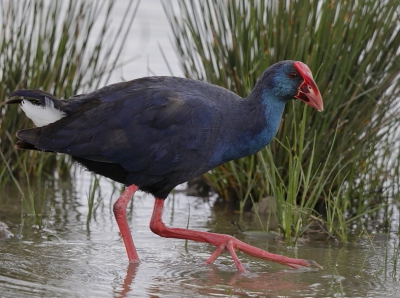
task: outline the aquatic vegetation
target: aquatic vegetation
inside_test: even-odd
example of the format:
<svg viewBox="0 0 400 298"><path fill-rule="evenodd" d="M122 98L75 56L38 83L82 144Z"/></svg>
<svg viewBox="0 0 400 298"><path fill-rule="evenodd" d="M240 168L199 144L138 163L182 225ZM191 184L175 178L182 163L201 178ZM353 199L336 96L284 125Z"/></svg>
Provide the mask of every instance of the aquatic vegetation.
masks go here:
<svg viewBox="0 0 400 298"><path fill-rule="evenodd" d="M310 216L324 216L327 230L344 240L349 221L368 215L368 219L376 216L376 210L398 196L400 186L398 150L398 133L400 85L399 73L400 57L400 41L398 1L388 2L367 1L355 2L305 0L277 1L222 1L211 0L194 3L181 0L179 4L179 15L170 7L165 7L174 35L175 46L181 61L181 66L186 76L223 86L243 96L247 95L263 69L275 62L287 59L301 60L308 64L316 75L316 80L324 100L325 111L320 114L298 108L288 105L275 141L261 152L253 156L227 163L203 176L226 201L236 201L243 212L249 203L273 194L279 203L277 217L287 240L291 236L301 234L309 224Z"/></svg>
<svg viewBox="0 0 400 298"><path fill-rule="evenodd" d="M14 90L22 88L39 88L50 92L59 97L67 98L75 94L95 89L106 84L112 71L117 68L121 52L126 42L125 36L130 30L139 2L127 2L125 13L119 20L112 20L111 15L116 1L49 1L37 0L35 1L2 1L0 7L1 20L0 33L2 37L0 41L0 85L0 103L6 100L9 93ZM29 177L69 177L70 173L69 167L70 162L67 157L59 155L44 155L39 152L17 151L14 147L16 129L23 127L29 127L29 120L20 116L21 110L17 107L0 106L0 136L0 149L17 179L24 179L25 175L24 166ZM5 164L1 163L0 168L1 185L8 181L10 176L5 174ZM116 25L112 30L111 22ZM98 16L103 14L104 18Z"/></svg>

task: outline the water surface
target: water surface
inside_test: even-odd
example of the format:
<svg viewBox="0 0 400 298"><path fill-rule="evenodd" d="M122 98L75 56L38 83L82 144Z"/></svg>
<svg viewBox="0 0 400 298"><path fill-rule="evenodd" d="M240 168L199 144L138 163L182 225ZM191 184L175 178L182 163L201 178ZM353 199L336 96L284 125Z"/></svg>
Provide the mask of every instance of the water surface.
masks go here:
<svg viewBox="0 0 400 298"><path fill-rule="evenodd" d="M153 197L138 192L129 208L128 219L141 262L137 265L128 265L125 253L112 212L111 204L118 196L111 184L104 179L96 193L95 210L91 221L87 225L89 174L81 173L72 190L56 188L54 193L49 187L46 192L36 191L39 196L44 196L49 211L44 220L45 231L24 227L21 239L12 239L0 242L0 279L1 297L62 297L194 297L227 296L238 297L334 297L395 297L400 289L395 265L392 261L398 252L394 241L388 241L387 237L363 238L355 244L337 244L325 241L311 241L300 244L296 249L288 248L271 234L260 231L260 225L254 215L242 216L226 208L220 209L214 207L215 198L206 199L186 196L180 191L167 199L163 217L166 225L186 228L189 220L189 228L230 234L246 242L274 253L306 259L313 259L323 266L324 270L307 269L295 270L276 264L261 261L240 253L238 255L248 273L238 272L228 254L224 254L211 266L203 262L214 250L210 245L188 241L161 238L150 231L148 226L153 204ZM9 226L12 233L19 234L21 219L17 212L6 215L3 208L0 216ZM9 209L18 210L10 204L19 195L11 189L7 192ZM244 232L240 233L231 221L239 222ZM17 206L21 203L14 201Z"/></svg>

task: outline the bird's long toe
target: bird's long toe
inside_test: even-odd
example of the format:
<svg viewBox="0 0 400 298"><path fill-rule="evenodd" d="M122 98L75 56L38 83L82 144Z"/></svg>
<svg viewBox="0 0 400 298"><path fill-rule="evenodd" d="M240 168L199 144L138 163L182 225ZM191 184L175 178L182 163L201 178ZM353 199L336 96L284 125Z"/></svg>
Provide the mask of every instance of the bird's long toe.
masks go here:
<svg viewBox="0 0 400 298"><path fill-rule="evenodd" d="M290 267L295 269L307 267L313 267L321 269L324 268L314 261L310 260L297 259L291 258L276 254L273 254L256 247L252 246L241 241L233 237L234 236L221 235L221 237L228 238L222 245L219 241L217 245L216 243L209 242L217 247L216 249L206 261L206 263L210 264L214 262L221 254L225 249L229 252L237 268L242 272L246 272L236 254L236 250L239 250L251 256L273 262L279 263ZM217 239L216 235L214 234L212 239Z"/></svg>

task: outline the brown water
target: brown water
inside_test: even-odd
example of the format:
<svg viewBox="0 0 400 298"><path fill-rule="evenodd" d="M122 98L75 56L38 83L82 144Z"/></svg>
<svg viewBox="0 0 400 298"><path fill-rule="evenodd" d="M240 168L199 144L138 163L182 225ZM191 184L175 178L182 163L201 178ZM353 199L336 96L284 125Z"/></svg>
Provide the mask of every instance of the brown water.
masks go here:
<svg viewBox="0 0 400 298"><path fill-rule="evenodd" d="M212 266L204 263L214 248L206 244L161 238L150 231L148 225L154 199L140 192L135 197L128 216L133 236L142 263L128 266L124 250L112 212L110 196L114 202L118 194L112 195L113 190L109 183L103 181L96 195L97 206L90 224L86 224L87 211L88 177L74 186L74 190L65 189L65 185L55 187L56 192L37 190L37 198L46 198L45 207L50 211L44 222L46 226L45 232L25 227L22 231L22 239L0 240L0 297L211 297L342 297L396 297L400 295L399 277L396 271L399 265L393 263L394 256L400 252L395 250L397 241L383 236L372 239L363 239L355 244L340 245L323 241L303 243L296 249L286 247L269 234L260 231L258 221L252 216L240 217L237 213L214 208L215 198L206 200L177 193L167 200L163 218L167 226L186 227L190 209L189 228L231 234L246 242L272 252L317 261L325 270L292 270L283 266L258 260L240 253L239 257L248 273L238 273L228 254L223 254ZM18 234L21 221L19 214L21 196L12 189L1 195L0 219L8 225L11 232ZM237 221L245 232L240 234L231 222Z"/></svg>

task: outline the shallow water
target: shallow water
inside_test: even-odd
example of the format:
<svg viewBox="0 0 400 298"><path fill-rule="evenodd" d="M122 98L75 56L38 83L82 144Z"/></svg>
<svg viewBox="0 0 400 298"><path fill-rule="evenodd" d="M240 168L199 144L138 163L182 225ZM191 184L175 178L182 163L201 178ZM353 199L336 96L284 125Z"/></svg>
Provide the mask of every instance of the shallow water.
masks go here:
<svg viewBox="0 0 400 298"><path fill-rule="evenodd" d="M141 262L137 265L128 265L123 245L112 213L111 202L118 198L111 185L103 179L96 196L97 204L91 222L87 225L89 174L80 174L84 179L78 179L73 190L65 190L59 185L54 193L49 187L44 194L38 190L36 195L46 197L45 204L50 211L43 222L46 226L45 231L23 229L21 238L0 241L0 279L1 297L190 297L230 296L237 297L395 297L400 293L399 278L396 272L398 266L391 261L396 253L394 249L396 243L384 236L373 239L363 239L355 244L340 245L321 241L310 241L299 245L297 249L287 248L270 234L261 232L257 220L251 215L241 217L235 212L214 207L215 198L207 199L186 196L179 192L167 199L163 217L167 226L186 227L189 219L189 228L199 230L231 234L246 242L274 253L306 259L313 259L323 266L324 270L311 269L295 270L276 264L261 261L240 253L238 255L248 273L238 272L228 254L223 254L212 266L203 263L213 250L212 246L196 242L162 238L152 233L148 227L154 198L138 192L128 213L129 223ZM19 209L18 193L12 189L7 192L8 198L1 198L8 205L1 208L0 218L9 226L11 232L18 234L21 220L17 212L6 212ZM244 232L240 234L230 221L238 221Z"/></svg>

